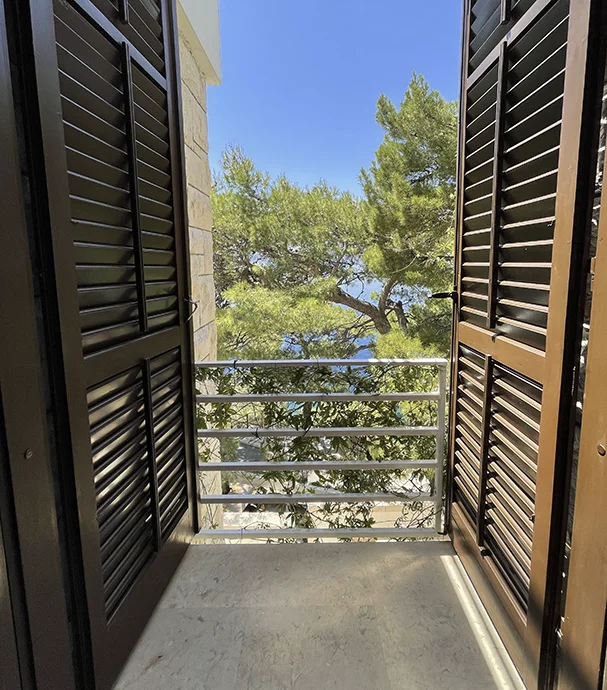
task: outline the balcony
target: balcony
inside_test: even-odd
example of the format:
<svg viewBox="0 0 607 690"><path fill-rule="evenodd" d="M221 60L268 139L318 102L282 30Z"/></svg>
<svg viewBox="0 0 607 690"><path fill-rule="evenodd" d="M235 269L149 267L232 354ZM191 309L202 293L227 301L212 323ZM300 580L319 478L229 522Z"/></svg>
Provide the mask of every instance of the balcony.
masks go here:
<svg viewBox="0 0 607 690"><path fill-rule="evenodd" d="M518 689L523 687L448 540L389 543L206 544L192 545L117 683L114 690L368 690L467 690Z"/></svg>
<svg viewBox="0 0 607 690"><path fill-rule="evenodd" d="M208 688L214 690L345 689L356 690L521 688L520 681L449 541L443 538L443 484L447 361L435 360L306 360L211 362L197 365L200 508L205 525L171 583L116 686L116 690Z"/></svg>

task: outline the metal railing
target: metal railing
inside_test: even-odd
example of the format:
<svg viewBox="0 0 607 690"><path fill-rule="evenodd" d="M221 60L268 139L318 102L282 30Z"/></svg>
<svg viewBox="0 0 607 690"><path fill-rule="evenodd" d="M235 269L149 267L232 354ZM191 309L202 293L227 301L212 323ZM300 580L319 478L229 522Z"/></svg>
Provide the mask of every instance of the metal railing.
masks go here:
<svg viewBox="0 0 607 690"><path fill-rule="evenodd" d="M353 360L331 359L301 360L255 360L207 361L196 364L199 380L211 369L226 371L259 368L267 369L323 367L334 370L364 367L401 368L420 368L436 370L437 387L431 391L363 392L299 392L262 393L238 392L227 394L197 393L196 402L204 406L244 403L260 404L275 403L298 403L389 402L396 403L426 401L436 405L436 424L431 426L370 426L286 428L266 428L257 425L238 428L198 428L198 438L202 440L234 438L262 439L267 438L396 437L432 437L436 440L434 458L375 461L330 460L312 461L231 461L199 462L199 469L205 473L232 472L237 471L257 473L305 471L312 472L332 471L417 470L434 470L433 490L421 492L404 491L380 493L232 493L212 494L201 492L198 500L205 505L298 505L344 503L378 504L422 502L433 505L433 527L377 527L329 528L311 527L215 529L202 529L200 537L222 539L348 538L367 537L387 538L432 536L442 532L444 455L447 383L446 379L447 361L443 359L367 359Z"/></svg>

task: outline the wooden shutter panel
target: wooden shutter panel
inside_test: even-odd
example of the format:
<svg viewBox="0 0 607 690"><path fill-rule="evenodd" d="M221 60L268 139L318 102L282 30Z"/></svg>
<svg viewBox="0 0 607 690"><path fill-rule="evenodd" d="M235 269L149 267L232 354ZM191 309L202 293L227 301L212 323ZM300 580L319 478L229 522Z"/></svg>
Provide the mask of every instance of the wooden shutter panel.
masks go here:
<svg viewBox="0 0 607 690"><path fill-rule="evenodd" d="M534 382L496 363L492 368L489 443L485 482L486 486L481 511L482 543L486 548L486 558L491 558L525 616L528 609L531 564L536 475L542 388Z"/></svg>
<svg viewBox="0 0 607 690"><path fill-rule="evenodd" d="M455 448L454 483L453 490L456 502L462 507L471 523L476 524L477 519L481 456L483 409L485 393L484 368L484 358L478 352L462 346L459 351L459 362L455 427Z"/></svg>
<svg viewBox="0 0 607 690"><path fill-rule="evenodd" d="M120 30L129 41L161 74L165 74L163 34L161 0L93 0L93 4Z"/></svg>
<svg viewBox="0 0 607 690"><path fill-rule="evenodd" d="M77 275L83 349L86 354L106 348L138 335L140 331L135 249L133 239L131 196L122 58L119 47L106 38L84 17L68 6L56 3L57 47L69 181L70 201Z"/></svg>
<svg viewBox="0 0 607 690"><path fill-rule="evenodd" d="M159 525L162 543L166 542L176 524L182 516L188 505L187 484L187 469L184 450L185 444L183 423L184 411L181 386L182 374L179 350L174 350L151 360L149 365L150 373L150 391L152 414L153 444L157 474L159 509Z"/></svg>
<svg viewBox="0 0 607 690"><path fill-rule="evenodd" d="M168 140L168 124L166 95L136 66L132 68L136 139L139 204L145 274L146 307L148 316L148 330L154 330L176 325L179 319L177 290L172 195L172 179L170 155Z"/></svg>
<svg viewBox="0 0 607 690"><path fill-rule="evenodd" d="M94 352L139 335L142 310L147 331L178 324L176 269L167 118L166 95L116 46L73 9L57 3L56 21L63 110L70 182L71 205L78 275L84 353ZM129 96L132 100L135 135L129 147L129 115L126 111ZM133 189L130 171L136 166L137 183ZM125 94L126 72L130 74L130 92ZM145 310L139 308L138 299L145 299ZM137 254L142 251L143 265Z"/></svg>
<svg viewBox="0 0 607 690"><path fill-rule="evenodd" d="M496 329L513 339L544 351L545 347L554 227L558 158L562 111L567 37L567 2L559 2L551 8L508 48L503 136L503 168L501 178L501 217L497 234L497 243L500 249L499 268L495 277Z"/></svg>
<svg viewBox="0 0 607 690"><path fill-rule="evenodd" d="M458 198L457 311L451 434L452 533L457 548L527 684L537 685L542 645L554 634L547 608L558 584L548 566L555 544L554 500L565 460L558 458L558 438L565 438L573 370L576 325L574 287L581 272L582 238L592 202L588 179L579 184L586 159L580 152L592 124L593 107L583 94L586 75L590 0L539 0L517 3L470 0L465 13Z"/></svg>
<svg viewBox="0 0 607 690"><path fill-rule="evenodd" d="M32 10L42 131L71 438L74 451L74 475L81 526L81 544L94 670L98 688L109 688L178 563L196 526L195 453L192 395L193 373L188 297L189 286L182 150L179 120L174 7L166 0L95 0L30 0Z"/></svg>
<svg viewBox="0 0 607 690"><path fill-rule="evenodd" d="M499 57L472 85L467 94L466 141L464 164L461 320L477 326L489 328L543 351L545 344L555 211L556 185L566 50L567 2L561 2L552 7L517 40L502 49Z"/></svg>
<svg viewBox="0 0 607 690"><path fill-rule="evenodd" d="M89 389L87 393L93 457L94 476L99 528L105 606L108 618L112 617L146 564L154 554L153 500L151 496L150 466L145 415L145 390L142 368L134 368Z"/></svg>
<svg viewBox="0 0 607 690"><path fill-rule="evenodd" d="M468 69L469 73L476 69L508 32L516 22L533 4L534 0L512 0L505 2L498 0L472 0L470 11L469 46L468 51Z"/></svg>
<svg viewBox="0 0 607 690"><path fill-rule="evenodd" d="M527 615L531 569L531 557L535 508L535 490L542 388L535 382L499 364L475 350L460 345L458 363L458 381L454 431L453 495L455 503L473 530L476 545L483 550L483 558L491 564L515 606L518 617L522 620Z"/></svg>

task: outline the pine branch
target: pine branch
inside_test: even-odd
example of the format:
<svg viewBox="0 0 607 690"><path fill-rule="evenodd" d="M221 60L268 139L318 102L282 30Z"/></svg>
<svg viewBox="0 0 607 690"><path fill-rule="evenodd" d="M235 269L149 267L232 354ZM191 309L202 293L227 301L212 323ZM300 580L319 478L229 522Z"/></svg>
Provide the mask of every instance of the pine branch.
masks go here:
<svg viewBox="0 0 607 690"><path fill-rule="evenodd" d="M374 323L377 330L380 334L386 334L390 332L391 328L390 324L386 316L374 305L366 301L352 296L337 287L334 292L330 294L329 299L334 303L343 305L368 316Z"/></svg>

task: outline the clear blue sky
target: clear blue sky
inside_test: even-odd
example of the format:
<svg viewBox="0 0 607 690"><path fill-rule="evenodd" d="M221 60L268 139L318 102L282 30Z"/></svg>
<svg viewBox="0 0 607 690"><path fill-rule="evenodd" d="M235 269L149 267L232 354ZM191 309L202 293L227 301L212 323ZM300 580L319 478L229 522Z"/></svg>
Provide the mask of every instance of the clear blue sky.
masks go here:
<svg viewBox="0 0 607 690"><path fill-rule="evenodd" d="M414 70L424 75L432 87L451 100L458 97L461 14L461 0L289 0L220 0L223 85L208 88L208 105L211 167L217 167L221 151L230 143L241 145L258 167L274 175L282 173L301 185L311 185L321 178L338 187L358 192L358 171L369 164L383 134L375 119L375 105L381 92L399 103Z"/></svg>

